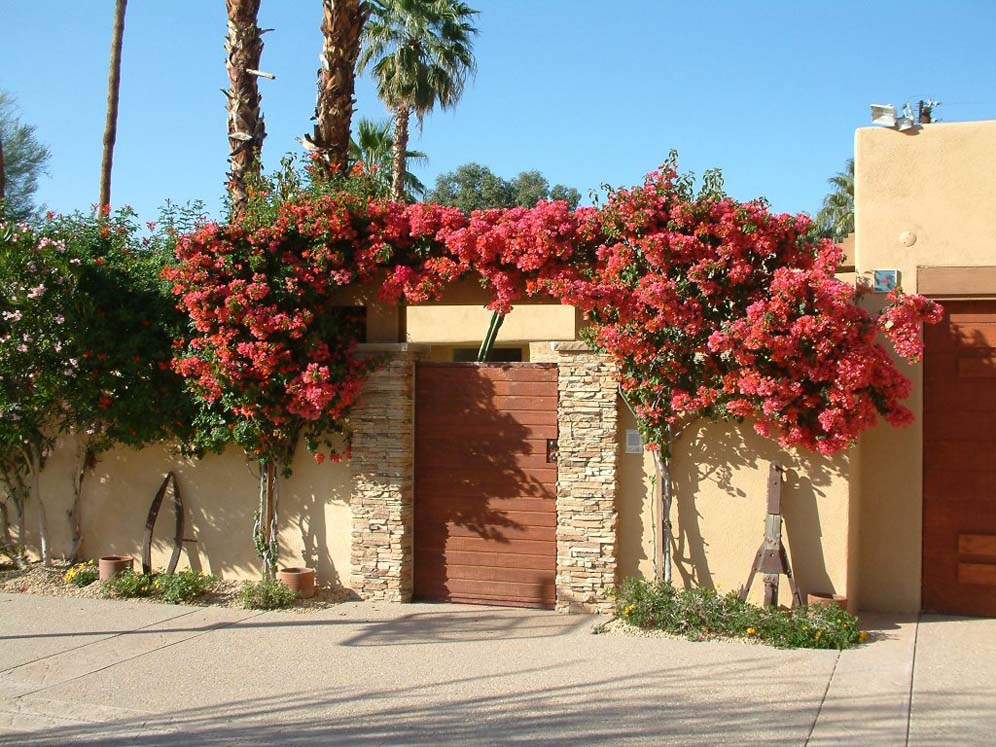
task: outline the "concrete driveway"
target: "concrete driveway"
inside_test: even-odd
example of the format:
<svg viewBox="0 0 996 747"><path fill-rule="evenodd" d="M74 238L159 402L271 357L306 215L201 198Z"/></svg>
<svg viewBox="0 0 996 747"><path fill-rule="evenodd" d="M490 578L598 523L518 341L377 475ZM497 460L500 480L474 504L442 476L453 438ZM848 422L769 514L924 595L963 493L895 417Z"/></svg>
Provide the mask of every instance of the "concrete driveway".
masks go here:
<svg viewBox="0 0 996 747"><path fill-rule="evenodd" d="M590 634L596 619L533 611L450 605L350 603L316 613L270 613L22 595L0 595L0 745L141 745L198 747L202 745L690 745L694 744L883 745L993 744L996 733L996 620L868 618L865 624L882 632L874 643L848 652L782 651L736 643L706 643Z"/></svg>

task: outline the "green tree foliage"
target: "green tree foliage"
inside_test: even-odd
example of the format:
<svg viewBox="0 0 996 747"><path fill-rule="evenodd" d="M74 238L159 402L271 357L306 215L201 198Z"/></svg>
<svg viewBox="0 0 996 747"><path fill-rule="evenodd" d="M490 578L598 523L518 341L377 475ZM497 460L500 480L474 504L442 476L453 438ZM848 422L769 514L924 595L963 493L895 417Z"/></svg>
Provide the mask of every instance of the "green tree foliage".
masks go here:
<svg viewBox="0 0 996 747"><path fill-rule="evenodd" d="M10 94L0 91L0 146L2 146L4 181L4 192L0 197L0 215L16 221L26 221L38 217L43 207L35 202L35 194L37 190L39 177L45 173L51 155L49 149L37 139L34 126L22 123L14 98Z"/></svg>
<svg viewBox="0 0 996 747"><path fill-rule="evenodd" d="M437 106L445 109L455 106L462 94L467 79L476 69L472 41L478 30L471 22L478 12L459 0L369 0L370 16L363 30L364 47L358 62L358 72L370 68L377 82L378 95L394 116L395 123L392 165L392 198L401 202L404 196L403 176L406 170L410 117L413 112L419 122Z"/></svg>
<svg viewBox="0 0 996 747"><path fill-rule="evenodd" d="M845 169L828 180L833 189L824 199L822 207L816 216L816 225L820 236L832 239L837 242L841 241L854 231L854 190L855 168L854 159L852 158L846 162Z"/></svg>
<svg viewBox="0 0 996 747"><path fill-rule="evenodd" d="M475 163L468 163L437 177L435 187L427 198L427 202L457 207L468 214L474 210L493 208L532 207L542 200L565 200L571 209L576 208L581 197L577 189L558 184L551 188L547 179L538 170L524 171L509 181L493 173L488 167Z"/></svg>
<svg viewBox="0 0 996 747"><path fill-rule="evenodd" d="M392 162L394 142L393 135L393 124L389 119L378 123L363 117L359 122L356 135L350 142L350 160L354 169L359 165L359 174L367 175L374 185L376 195L385 198L390 196ZM424 164L428 162L427 156L421 151L406 150L406 169L403 177L406 201L413 201L426 193L426 186L407 168L413 164Z"/></svg>

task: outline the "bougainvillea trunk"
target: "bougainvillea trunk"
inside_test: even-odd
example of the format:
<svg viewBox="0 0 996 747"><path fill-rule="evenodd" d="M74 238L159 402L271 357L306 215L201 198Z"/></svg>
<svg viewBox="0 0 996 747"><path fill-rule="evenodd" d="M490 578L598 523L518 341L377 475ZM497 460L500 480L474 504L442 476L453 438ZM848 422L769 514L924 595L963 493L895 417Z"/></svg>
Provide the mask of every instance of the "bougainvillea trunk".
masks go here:
<svg viewBox="0 0 996 747"><path fill-rule="evenodd" d="M407 152L409 137L410 108L406 105L401 105L396 108L393 146L391 184L391 199L400 202L405 201L405 175L407 168Z"/></svg>
<svg viewBox="0 0 996 747"><path fill-rule="evenodd" d="M262 112L257 76L249 71L259 69L263 46L262 33L257 23L260 0L226 0L228 16L228 30L226 40L226 61L230 88L226 91L228 115L227 121L230 153L229 191L232 213L238 215L245 209L248 198L247 183L253 174L258 175L260 154L266 134Z"/></svg>
<svg viewBox="0 0 996 747"><path fill-rule="evenodd" d="M98 207L103 210L110 204L111 177L117 124L121 68L121 57L127 0L116 0L110 56L106 111Z"/></svg>
<svg viewBox="0 0 996 747"><path fill-rule="evenodd" d="M262 561L264 577L271 580L275 578L278 555L278 503L279 499L278 486L279 477L274 463L261 463L259 465L259 504L253 529L253 537L257 552Z"/></svg>
<svg viewBox="0 0 996 747"><path fill-rule="evenodd" d="M355 66L359 54L361 37L368 10L366 4L360 0L322 0L323 7L321 67L318 72L318 91L316 104L313 142L330 173L346 174L349 155L351 121L354 105Z"/></svg>
<svg viewBox="0 0 996 747"><path fill-rule="evenodd" d="M651 450L656 471L655 492L659 489L661 498L659 502L660 510L659 527L654 530L658 532L659 537L656 541L660 548L660 567L659 571L660 579L670 586L672 582L672 554L671 550L672 536L672 526L670 516L673 494L670 453L668 444L657 444L655 448Z"/></svg>

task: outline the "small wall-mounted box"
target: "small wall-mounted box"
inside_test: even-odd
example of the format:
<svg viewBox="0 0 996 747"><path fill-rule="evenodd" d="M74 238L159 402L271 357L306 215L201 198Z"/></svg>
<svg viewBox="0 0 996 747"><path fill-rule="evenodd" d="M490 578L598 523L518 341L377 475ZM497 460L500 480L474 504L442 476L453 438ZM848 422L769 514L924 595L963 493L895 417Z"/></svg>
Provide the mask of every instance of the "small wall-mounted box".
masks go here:
<svg viewBox="0 0 996 747"><path fill-rule="evenodd" d="M643 452L643 444L638 429L626 429L625 433L626 437L625 444L625 453L630 454L638 454Z"/></svg>
<svg viewBox="0 0 996 747"><path fill-rule="evenodd" d="M873 270L872 287L874 292L879 293L888 293L895 289L899 283L899 272L895 269L877 269Z"/></svg>

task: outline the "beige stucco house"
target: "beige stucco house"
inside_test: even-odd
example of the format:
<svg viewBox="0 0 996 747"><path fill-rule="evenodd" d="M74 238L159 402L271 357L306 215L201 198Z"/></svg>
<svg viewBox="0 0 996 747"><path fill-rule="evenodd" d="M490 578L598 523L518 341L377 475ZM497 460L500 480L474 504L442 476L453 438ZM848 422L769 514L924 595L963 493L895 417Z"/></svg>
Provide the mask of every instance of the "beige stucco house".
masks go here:
<svg viewBox="0 0 996 747"><path fill-rule="evenodd" d="M436 304L399 310L369 305L366 348L391 359L372 379L354 419L354 458L346 464L316 465L302 453L281 492L281 562L317 567L320 582L344 584L366 598L445 598L587 610L607 607L609 587L627 575L653 575L656 552L651 460L626 446L635 422L616 394L611 367L576 340L579 320L571 307L525 304L510 314L498 338L499 355L511 365L472 374L472 386L442 363L471 359L489 319L474 288L460 286ZM914 612L923 608L996 615L996 308L996 122L931 124L909 132L866 127L856 132L856 234L842 278L868 277L875 269L897 269L902 286L949 303L946 321L928 334L925 364L905 370L915 386L910 401L917 423L899 431L884 425L864 435L854 449L833 458L784 451L746 427L702 423L683 435L676 450L673 567L675 583L736 589L745 581L764 530L765 485L772 460L787 467L782 499L787 548L801 591L845 594L852 608ZM186 502L189 528L183 563L228 577L254 577L259 569L250 540L257 481L236 451L194 462L179 460L165 446L136 451L116 449L103 457L89 486L84 515L84 554L137 553L150 500L166 469L176 470ZM43 479L56 552L68 545L68 524L60 520L70 501L72 445L66 441L54 456ZM167 514L157 530L156 562L163 565L172 545ZM487 423L491 449L474 448L480 422ZM441 413L458 426L448 430L437 425Z"/></svg>

